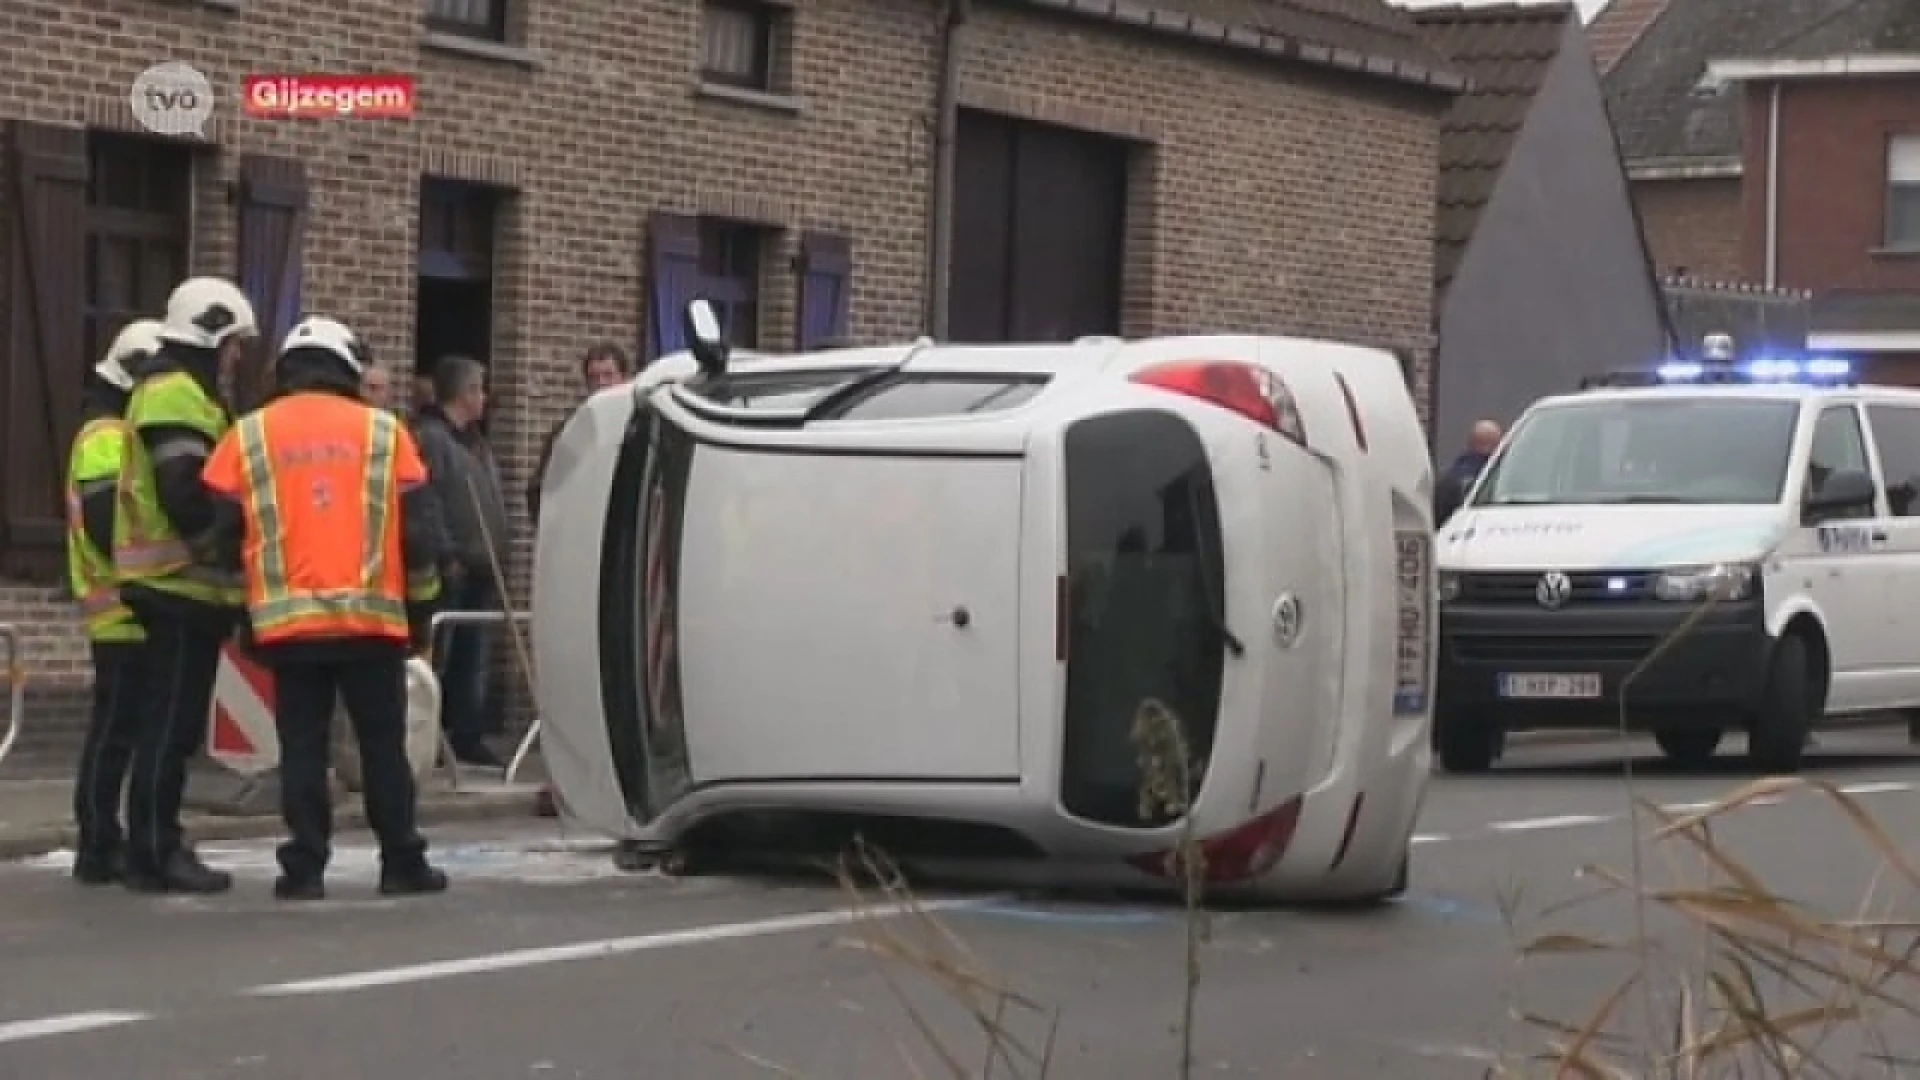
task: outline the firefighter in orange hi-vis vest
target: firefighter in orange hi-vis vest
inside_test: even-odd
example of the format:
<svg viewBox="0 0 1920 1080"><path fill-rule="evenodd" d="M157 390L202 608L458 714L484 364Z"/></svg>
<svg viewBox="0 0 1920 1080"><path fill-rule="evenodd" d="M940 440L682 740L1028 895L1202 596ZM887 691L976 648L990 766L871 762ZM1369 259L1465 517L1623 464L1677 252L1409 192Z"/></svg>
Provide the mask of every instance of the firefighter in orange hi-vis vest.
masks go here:
<svg viewBox="0 0 1920 1080"><path fill-rule="evenodd" d="M292 329L279 352L275 397L262 408L241 418L217 445L202 474L209 491L238 505L248 624L254 649L275 675L283 812L290 839L280 847L276 896L292 901L323 897L332 823L328 774L334 705L343 700L361 752L367 813L381 846L380 892L389 896L443 892L448 879L426 860L426 844L416 828L416 793L405 749L405 665L410 647L424 647L439 586L437 533L425 467L409 432L392 413L360 400L359 387L371 357L355 333L334 319L310 316Z"/></svg>

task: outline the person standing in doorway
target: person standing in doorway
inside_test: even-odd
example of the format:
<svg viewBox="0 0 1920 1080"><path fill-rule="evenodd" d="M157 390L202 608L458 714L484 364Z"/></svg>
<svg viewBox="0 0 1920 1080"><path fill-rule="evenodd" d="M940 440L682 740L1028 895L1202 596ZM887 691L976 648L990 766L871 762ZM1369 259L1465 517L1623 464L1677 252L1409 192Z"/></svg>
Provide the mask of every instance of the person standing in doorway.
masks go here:
<svg viewBox="0 0 1920 1080"><path fill-rule="evenodd" d="M1434 525L1437 530L1460 507L1502 438L1502 427L1495 421L1484 419L1475 423L1470 433L1468 446L1436 480L1434 499Z"/></svg>
<svg viewBox="0 0 1920 1080"><path fill-rule="evenodd" d="M603 342L588 349L580 361L579 369L587 397L617 384L628 376L627 354L615 343ZM525 499L530 517L537 526L539 516L541 489L546 469L555 444L571 413L558 420L545 438L525 491Z"/></svg>
<svg viewBox="0 0 1920 1080"><path fill-rule="evenodd" d="M414 433L425 460L442 534L438 545L443 553L444 611L499 612L502 599L494 579L494 555L510 539L509 522L497 462L479 426L486 408L485 368L473 359L458 355L442 357L434 367L435 403L414 417ZM456 759L464 764L500 767L504 764L486 743L491 626L451 626L435 647L442 697L442 726Z"/></svg>
<svg viewBox="0 0 1920 1080"><path fill-rule="evenodd" d="M145 633L120 598L111 558L117 484L129 436L124 414L136 378L160 347L160 321L143 318L124 327L87 378L82 423L71 448L66 487L68 581L85 617L93 673L92 708L74 786L74 811L78 834L72 876L86 885L106 884L122 880L125 834L120 826L126 779L148 693L141 656Z"/></svg>
<svg viewBox="0 0 1920 1080"><path fill-rule="evenodd" d="M427 863L425 842L416 830L416 791L406 753L405 666L410 643L426 647L433 603L439 592L437 526L417 498L426 492L427 471L402 420L359 399L371 358L360 338L336 319L309 316L289 332L277 362L280 392L271 403L241 418L208 458L203 476L208 488L237 507L252 642L275 676L283 816L291 838L277 852L281 868L274 895L284 900L320 900L331 852L332 810L328 778L334 705L343 700L360 750L367 812L380 846L379 892L387 896L444 892L447 876Z"/></svg>
<svg viewBox="0 0 1920 1080"><path fill-rule="evenodd" d="M258 329L255 314L244 293L226 279L203 277L186 280L171 293L160 332L161 348L130 396L126 421L132 434L117 485L118 512L114 522L114 564L122 598L146 630L143 657L154 692L136 750L128 799L128 842L124 881L134 891L216 893L231 888L231 875L208 868L184 842L179 816L189 758L204 740L221 648L236 626L241 594L238 576L225 569L233 560L219 549L221 509L201 482L202 464L231 424L230 410L220 394Z"/></svg>

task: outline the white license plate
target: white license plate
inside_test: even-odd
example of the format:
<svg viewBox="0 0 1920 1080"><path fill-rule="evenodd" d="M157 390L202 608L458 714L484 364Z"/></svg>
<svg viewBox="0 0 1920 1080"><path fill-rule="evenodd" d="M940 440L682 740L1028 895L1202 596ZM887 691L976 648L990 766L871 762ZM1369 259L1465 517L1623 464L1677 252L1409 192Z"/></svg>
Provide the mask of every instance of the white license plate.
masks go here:
<svg viewBox="0 0 1920 1080"><path fill-rule="evenodd" d="M1500 679L1501 697L1527 699L1591 699L1601 697L1602 681L1598 674L1528 673L1524 674L1503 674Z"/></svg>
<svg viewBox="0 0 1920 1080"><path fill-rule="evenodd" d="M1394 714L1399 715L1419 714L1426 710L1429 691L1432 584L1430 534L1424 531L1402 530L1396 532L1396 576L1398 600Z"/></svg>

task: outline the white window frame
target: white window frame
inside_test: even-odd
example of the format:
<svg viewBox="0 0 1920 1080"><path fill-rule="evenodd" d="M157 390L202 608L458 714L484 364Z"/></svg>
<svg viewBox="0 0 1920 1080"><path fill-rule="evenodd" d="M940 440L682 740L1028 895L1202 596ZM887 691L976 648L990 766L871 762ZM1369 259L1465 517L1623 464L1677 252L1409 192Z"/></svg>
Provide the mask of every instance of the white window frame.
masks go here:
<svg viewBox="0 0 1920 1080"><path fill-rule="evenodd" d="M1899 250L1920 250L1920 132L1890 135L1887 145L1887 177L1885 227L1885 247Z"/></svg>

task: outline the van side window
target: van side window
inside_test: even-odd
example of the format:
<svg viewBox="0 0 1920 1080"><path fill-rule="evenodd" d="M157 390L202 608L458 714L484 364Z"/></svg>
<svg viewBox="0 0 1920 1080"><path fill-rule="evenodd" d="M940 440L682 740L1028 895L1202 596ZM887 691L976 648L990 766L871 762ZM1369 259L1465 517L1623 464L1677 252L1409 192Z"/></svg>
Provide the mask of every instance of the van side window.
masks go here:
<svg viewBox="0 0 1920 1080"><path fill-rule="evenodd" d="M1881 461L1886 497L1895 516L1920 516L1920 454L1920 410L1890 405L1869 405L1868 415L1875 445Z"/></svg>
<svg viewBox="0 0 1920 1080"><path fill-rule="evenodd" d="M1815 426L1809 462L1806 491L1808 495L1818 494L1830 478L1838 473L1848 471L1869 472L1864 440L1856 408L1850 405L1828 407L1820 415ZM1870 507L1848 516L1871 517L1875 513Z"/></svg>

